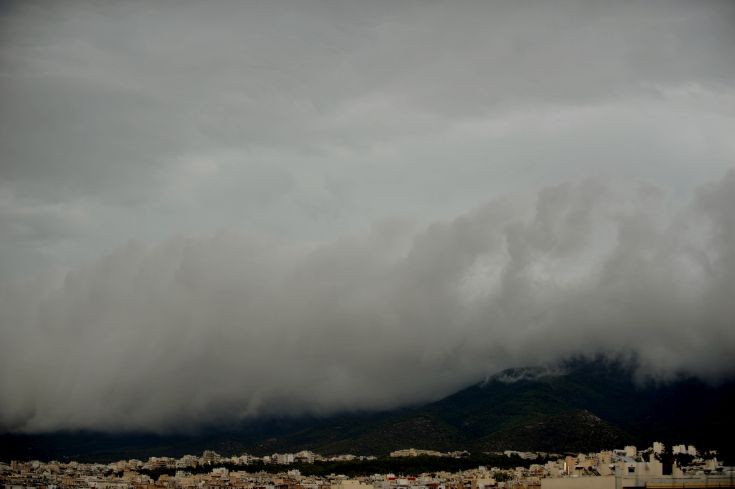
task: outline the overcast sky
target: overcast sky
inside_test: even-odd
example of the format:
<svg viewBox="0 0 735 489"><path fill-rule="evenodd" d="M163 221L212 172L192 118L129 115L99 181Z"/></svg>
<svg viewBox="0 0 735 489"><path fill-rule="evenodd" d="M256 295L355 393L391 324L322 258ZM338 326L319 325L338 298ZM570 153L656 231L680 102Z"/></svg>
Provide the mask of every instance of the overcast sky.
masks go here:
<svg viewBox="0 0 735 489"><path fill-rule="evenodd" d="M268 2L4 1L0 12L0 431L46 431L67 428L156 431L277 412L328 412L359 408L377 409L435 399L502 368L553 362L581 352L638 357L643 374L665 379L682 372L714 381L735 373L735 305L735 32L735 2L437 2L321 1Z"/></svg>

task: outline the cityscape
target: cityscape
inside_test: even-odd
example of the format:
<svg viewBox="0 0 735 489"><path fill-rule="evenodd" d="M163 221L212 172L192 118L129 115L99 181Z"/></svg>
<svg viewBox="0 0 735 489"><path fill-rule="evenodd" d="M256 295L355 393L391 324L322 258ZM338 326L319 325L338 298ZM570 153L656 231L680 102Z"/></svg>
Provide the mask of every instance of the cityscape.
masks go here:
<svg viewBox="0 0 735 489"><path fill-rule="evenodd" d="M536 452L504 451L486 455L508 459L504 467L477 466L454 472L439 470L417 473L367 473L371 462L377 461L379 457L345 454L325 457L307 450L294 453L277 453L260 457L247 454L223 456L213 451L206 451L199 456L187 455L180 457L151 457L146 460L121 460L105 464L70 461L12 461L0 464L0 479L3 489L56 489L79 488L112 489L215 489L231 487L241 489L525 489L544 488L555 489L676 488L696 488L735 487L735 467L723 466L716 451L699 452L695 446L683 444L671 446L669 451L663 443L654 442L652 446L642 450L632 445L617 449L571 455ZM447 452L410 448L391 452L386 461L416 458L431 459L436 457L459 459L471 457L469 451ZM319 475L310 472L320 464L329 464L336 472ZM340 467L353 472L350 476L340 473ZM512 466L513 461L522 461L522 465Z"/></svg>

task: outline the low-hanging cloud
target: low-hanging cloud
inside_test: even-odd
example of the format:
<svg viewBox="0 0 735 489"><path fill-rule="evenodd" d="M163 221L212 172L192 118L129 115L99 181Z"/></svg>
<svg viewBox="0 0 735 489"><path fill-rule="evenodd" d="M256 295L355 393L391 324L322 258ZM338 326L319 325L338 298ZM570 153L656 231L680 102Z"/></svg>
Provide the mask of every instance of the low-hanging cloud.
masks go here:
<svg viewBox="0 0 735 489"><path fill-rule="evenodd" d="M170 430L261 415L386 408L434 399L505 367L544 364L580 354L636 357L641 372L661 379L684 373L715 381L735 372L735 301L735 170L718 181L697 189L687 205L676 207L665 191L649 184L585 180L544 188L534 195L503 198L455 217L427 225L398 219L381 222L364 232L317 244L225 230L209 237L177 237L152 245L133 242L67 275L57 285L46 279L0 289L0 318L3 340L0 344L0 426L3 430L35 432L61 429Z"/></svg>

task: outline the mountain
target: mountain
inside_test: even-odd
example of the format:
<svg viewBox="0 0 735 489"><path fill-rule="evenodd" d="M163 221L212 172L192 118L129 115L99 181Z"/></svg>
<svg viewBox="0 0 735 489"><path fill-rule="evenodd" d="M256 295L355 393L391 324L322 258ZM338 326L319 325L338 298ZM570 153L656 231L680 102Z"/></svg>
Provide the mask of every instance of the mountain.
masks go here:
<svg viewBox="0 0 735 489"><path fill-rule="evenodd" d="M511 447L515 450L529 451L564 452L576 452L589 451L593 447L598 448L620 447L631 441L631 437L588 411L584 410L574 410L557 415L540 417L513 427L493 433L481 439L477 444L483 450L500 451Z"/></svg>
<svg viewBox="0 0 735 489"><path fill-rule="evenodd" d="M685 442L729 452L729 441L724 434L735 409L735 381L713 387L690 377L667 383L636 382L633 371L623 365L600 360L570 362L556 369L532 368L507 370L438 401L418 407L375 413L353 413L321 418L310 417L262 420L226 430L215 430L190 436L122 436L81 433L41 435L1 435L0 440L0 458L68 458L104 460L155 455L179 455L213 449L225 454L245 451L258 454L309 449L322 453L384 454L392 450L410 447L444 450L494 451L511 449L562 452L588 451L621 446L630 443L646 446L656 439L668 444Z"/></svg>
<svg viewBox="0 0 735 489"><path fill-rule="evenodd" d="M723 434L723 427L727 426L735 409L735 382L712 387L695 379L687 378L668 383L636 382L633 371L621 364L602 361L575 361L555 370L535 368L507 370L487 380L431 404L378 417L346 416L336 422L330 419L295 433L269 440L271 448L310 447L324 452L381 453L409 446L444 450L465 449L472 451L499 450L585 451L621 446L627 443L646 445L657 439L672 444L687 442L726 450L728 443Z"/></svg>

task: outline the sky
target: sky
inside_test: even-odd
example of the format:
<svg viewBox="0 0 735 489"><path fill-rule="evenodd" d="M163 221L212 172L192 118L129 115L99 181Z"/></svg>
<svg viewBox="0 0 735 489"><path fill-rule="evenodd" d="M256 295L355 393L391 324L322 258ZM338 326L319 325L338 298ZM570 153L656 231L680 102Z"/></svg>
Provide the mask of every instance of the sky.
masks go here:
<svg viewBox="0 0 735 489"><path fill-rule="evenodd" d="M570 2L311 1L258 2L30 1L0 4L0 432L40 432L81 429L158 432L274 414L325 414L354 409L384 409L438 399L504 368L554 363L579 354L634 359L641 376L664 381L686 374L714 382L735 376L735 135L735 3L722 1Z"/></svg>

